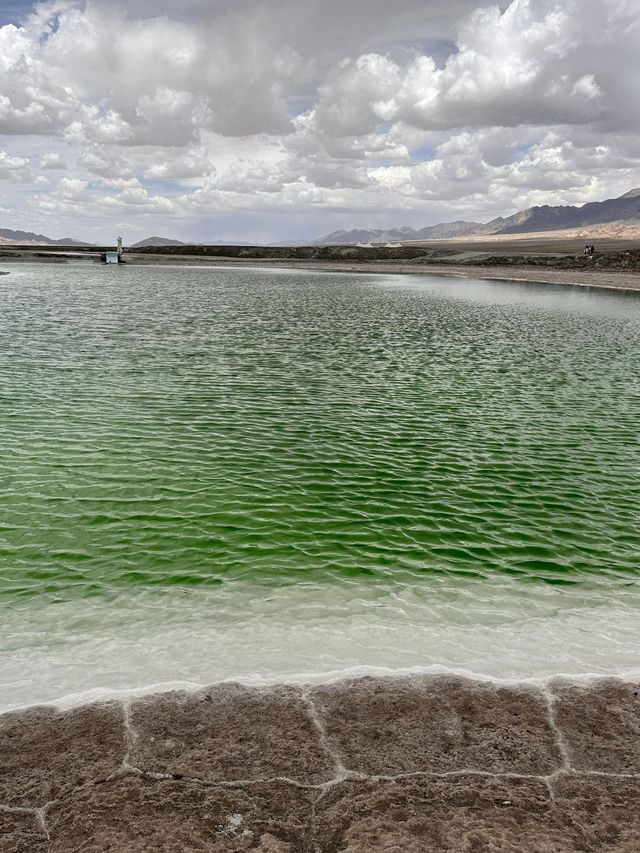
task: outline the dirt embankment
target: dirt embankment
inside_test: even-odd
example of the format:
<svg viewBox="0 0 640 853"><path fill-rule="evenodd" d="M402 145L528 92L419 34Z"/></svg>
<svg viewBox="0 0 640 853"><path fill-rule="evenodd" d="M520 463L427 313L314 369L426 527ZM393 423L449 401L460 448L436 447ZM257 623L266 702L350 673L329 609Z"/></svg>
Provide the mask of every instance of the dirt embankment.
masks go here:
<svg viewBox="0 0 640 853"><path fill-rule="evenodd" d="M185 246L146 247L125 251L125 257L130 254L176 259L185 257L215 259L296 261L370 264L387 262L426 265L432 264L477 267L539 267L557 269L591 270L604 269L609 270L640 271L640 249L602 251L590 256L578 253L562 254L551 251L540 253L486 252L470 249L444 248L434 249L418 246L379 247L351 246L242 247L238 246Z"/></svg>
<svg viewBox="0 0 640 853"><path fill-rule="evenodd" d="M603 252L592 255L577 255L557 256L535 255L491 255L484 258L471 259L467 262L475 266L493 266L545 267L561 270L609 270L640 271L640 250L618 252Z"/></svg>
<svg viewBox="0 0 640 853"><path fill-rule="evenodd" d="M162 247L144 247L125 250L125 255L132 253L150 255L158 255L175 257L182 256L240 259L257 259L319 261L373 262L384 260L403 261L415 259L425 256L425 248L410 246L386 247L334 246L284 246L280 247L250 246L198 246L182 245ZM430 252L431 255L446 256L457 254L455 250L448 249L437 252Z"/></svg>

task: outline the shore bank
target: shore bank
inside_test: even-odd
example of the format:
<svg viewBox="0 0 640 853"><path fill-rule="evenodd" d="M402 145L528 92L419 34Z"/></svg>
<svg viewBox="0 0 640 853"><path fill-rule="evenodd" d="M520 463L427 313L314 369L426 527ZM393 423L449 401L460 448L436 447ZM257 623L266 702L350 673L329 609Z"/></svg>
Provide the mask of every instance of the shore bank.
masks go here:
<svg viewBox="0 0 640 853"><path fill-rule="evenodd" d="M389 849L417 853L436 850L565 851L636 851L640 845L640 685L610 678L581 683L555 678L543 688L475 681L451 675L409 677L365 678L317 685L256 688L226 683L192 693L177 692L82 707L61 713L47 706L0 716L0 748L4 764L0 779L0 850L61 853L74 849L86 851L262 851L266 853L353 853Z"/></svg>
<svg viewBox="0 0 640 853"><path fill-rule="evenodd" d="M150 265L173 266L210 266L232 268L251 268L308 270L318 272L382 275L432 275L514 282L554 284L577 287L611 290L632 294L640 292L640 273L614 269L566 269L549 266L523 266L516 264L497 266L474 264L467 262L463 264L403 261L368 261L325 261L273 258L233 258L212 256L147 254L126 253L126 266ZM92 256L55 253L35 253L31 251L13 251L11 257L0 257L0 262L10 266L23 263L88 264L98 263ZM5 269L0 275L8 273Z"/></svg>
<svg viewBox="0 0 640 853"><path fill-rule="evenodd" d="M538 283L546 283L640 292L640 250L632 243L607 246L592 256L586 256L574 245L566 245L562 242L539 239L520 244L504 245L462 241L403 245L394 247L370 246L221 247L209 246L194 247L186 246L127 250L124 256L127 262L135 263L189 261L213 261L221 265L274 265L292 268L345 273L436 275Z"/></svg>
<svg viewBox="0 0 640 853"><path fill-rule="evenodd" d="M321 268L336 272L357 272L371 274L433 275L515 282L559 284L579 287L625 291L631 293L640 293L640 275L633 273L589 271L549 270L533 269L526 267L495 267L440 265L433 264L420 267L400 264L358 265L323 264L307 267L311 269Z"/></svg>
<svg viewBox="0 0 640 853"><path fill-rule="evenodd" d="M210 266L238 268L246 267L283 268L340 273L379 275L432 275L517 282L554 284L640 293L640 273L619 270L573 269L561 269L552 267L507 265L503 266L491 266L470 264L397 262L393 261L367 262L350 261L346 262L287 259L255 259L171 255L135 254L127 254L126 263L133 265L179 265Z"/></svg>

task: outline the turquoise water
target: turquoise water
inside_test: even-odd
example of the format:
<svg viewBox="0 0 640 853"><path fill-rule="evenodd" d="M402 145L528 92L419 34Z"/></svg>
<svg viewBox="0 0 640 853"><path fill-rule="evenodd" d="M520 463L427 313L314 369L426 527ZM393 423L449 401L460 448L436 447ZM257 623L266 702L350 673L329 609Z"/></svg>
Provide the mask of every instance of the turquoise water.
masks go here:
<svg viewBox="0 0 640 853"><path fill-rule="evenodd" d="M0 278L0 601L3 607L1 683L16 701L54 695L96 687L130 687L155 681L325 670L359 666L472 666L484 631L494 631L477 670L518 677L550 667L553 653L538 644L546 629L556 639L578 619L567 667L626 666L639 648L629 640L636 626L640 544L640 447L640 299L558 287L419 277L338 275L240 269L28 265ZM504 631L530 635L536 653L515 655ZM613 634L591 636L600 618ZM441 642L454 629L458 631L449 651ZM201 660L210 643L215 662Z"/></svg>

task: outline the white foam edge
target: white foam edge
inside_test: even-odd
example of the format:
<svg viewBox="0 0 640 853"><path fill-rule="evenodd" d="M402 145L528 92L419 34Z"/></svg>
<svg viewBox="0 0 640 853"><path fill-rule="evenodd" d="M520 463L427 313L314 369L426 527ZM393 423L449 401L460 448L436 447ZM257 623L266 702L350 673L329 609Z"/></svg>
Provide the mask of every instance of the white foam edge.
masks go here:
<svg viewBox="0 0 640 853"><path fill-rule="evenodd" d="M159 696L163 694L178 691L194 694L217 686L235 684L260 689L282 686L306 687L310 685L331 684L367 677L403 679L427 675L448 675L460 677L476 683L488 683L508 687L535 687L544 690L552 681L559 679L586 686L608 679L615 679L627 683L640 681L640 668L609 673L597 672L570 673L558 672L543 676L534 676L515 679L497 677L460 668L449 668L439 664L426 667L394 668L371 666L361 666L321 672L308 672L269 676L247 675L223 679L205 684L191 681L170 681L123 689L99 688L68 694L54 700L5 707L0 710L0 714L18 713L37 708L49 708L62 713L84 706L114 702L125 702L131 699Z"/></svg>

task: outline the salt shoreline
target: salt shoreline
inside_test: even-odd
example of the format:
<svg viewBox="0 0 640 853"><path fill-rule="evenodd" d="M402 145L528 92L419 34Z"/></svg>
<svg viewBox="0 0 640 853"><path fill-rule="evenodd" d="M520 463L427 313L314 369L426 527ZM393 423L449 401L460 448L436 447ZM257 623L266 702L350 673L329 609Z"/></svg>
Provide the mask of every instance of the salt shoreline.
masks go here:
<svg viewBox="0 0 640 853"><path fill-rule="evenodd" d="M36 700L26 703L0 706L0 721L9 714L27 714L34 709L46 709L62 714L88 706L153 698L176 692L193 695L235 684L251 690L268 690L281 687L307 689L320 686L329 686L366 679L399 680L438 678L455 678L474 683L485 684L507 689L532 688L544 691L556 680L561 679L587 688L604 679L612 679L625 684L640 684L640 669L606 672L600 671L576 673L561 671L546 675L521 677L498 676L470 671L459 667L446 666L406 667L363 666L314 673L308 672L289 675L275 674L270 676L256 675L240 675L214 679L206 683L185 679L176 679L126 688L98 687L59 696L53 699Z"/></svg>
<svg viewBox="0 0 640 853"><path fill-rule="evenodd" d="M640 274L617 271L549 269L514 265L493 267L480 265L474 266L468 263L462 265L430 263L418 264L414 263L378 262L359 263L355 262L299 261L292 259L242 259L218 257L143 255L127 254L126 266L186 266L232 268L258 268L373 275L431 275L501 281L516 283L549 284L614 291L630 294L640 293ZM92 262L87 259L34 258L26 256L2 260L10 264L33 263L45 264L54 263L86 264ZM0 275L10 273L1 270Z"/></svg>
<svg viewBox="0 0 640 853"><path fill-rule="evenodd" d="M0 747L4 766L0 778L0 850L58 853L70 850L257 850L285 853L395 849L405 851L496 849L503 851L542 850L637 850L640 843L640 698L640 684L604 677L585 684L557 676L543 687L530 684L506 685L443 674L435 675L360 678L313 685L254 687L225 683L191 693L182 691L86 706L61 713L42 707L0 716Z"/></svg>
<svg viewBox="0 0 640 853"><path fill-rule="evenodd" d="M167 256L136 255L127 257L127 263L134 265L158 264L163 266L180 265L215 266L229 268L245 267L264 268L372 275L439 275L460 278L473 278L497 281L552 284L621 291L627 293L640 293L640 275L632 273L571 270L559 270L512 266L508 267L496 267L444 264L419 264L386 262L355 263L293 261L278 259L271 260L210 258Z"/></svg>
<svg viewBox="0 0 640 853"><path fill-rule="evenodd" d="M391 266L383 265L339 265L326 265L322 266L329 271L342 272L359 272L371 274L383 274L436 275L497 281L546 284L553 284L586 288L613 290L628 293L640 293L640 276L635 274L616 272L611 273L595 271L591 272L582 272L570 270L545 270L514 266L508 268L500 267L437 265L425 265L421 267L396 264Z"/></svg>

